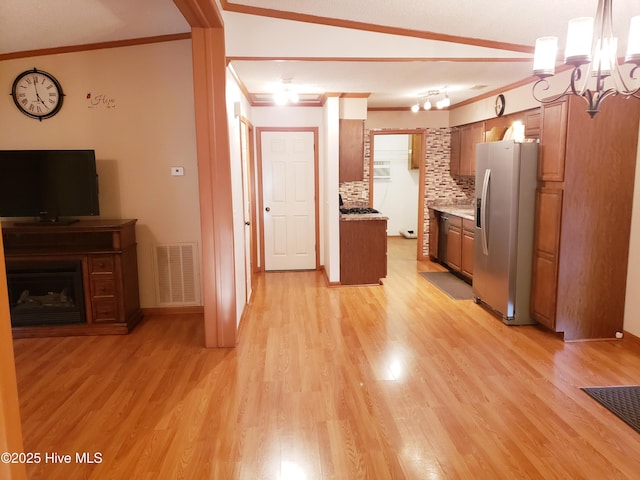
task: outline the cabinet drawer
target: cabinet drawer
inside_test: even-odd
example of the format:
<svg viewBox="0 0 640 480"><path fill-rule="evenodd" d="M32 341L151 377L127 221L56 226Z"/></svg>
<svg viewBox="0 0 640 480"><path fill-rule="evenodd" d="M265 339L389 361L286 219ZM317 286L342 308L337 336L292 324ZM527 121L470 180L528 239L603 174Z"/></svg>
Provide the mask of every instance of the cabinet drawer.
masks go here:
<svg viewBox="0 0 640 480"><path fill-rule="evenodd" d="M94 322L113 322L118 321L117 303L115 299L101 299L99 300L95 300L92 302L93 318Z"/></svg>
<svg viewBox="0 0 640 480"><path fill-rule="evenodd" d="M93 256L89 257L89 264L91 273L109 273L113 272L114 268L114 263L113 256L107 255L103 255L101 256Z"/></svg>
<svg viewBox="0 0 640 480"><path fill-rule="evenodd" d="M475 232L475 222L472 220L468 220L470 219L463 218L463 230L467 231L467 232L471 233L472 238L473 237Z"/></svg>
<svg viewBox="0 0 640 480"><path fill-rule="evenodd" d="M462 217L460 217L453 215L447 215L449 228L454 227L460 229L462 229Z"/></svg>
<svg viewBox="0 0 640 480"><path fill-rule="evenodd" d="M91 289L92 297L97 297L114 296L116 292L115 283L113 276L109 275L102 275L98 276L91 276Z"/></svg>

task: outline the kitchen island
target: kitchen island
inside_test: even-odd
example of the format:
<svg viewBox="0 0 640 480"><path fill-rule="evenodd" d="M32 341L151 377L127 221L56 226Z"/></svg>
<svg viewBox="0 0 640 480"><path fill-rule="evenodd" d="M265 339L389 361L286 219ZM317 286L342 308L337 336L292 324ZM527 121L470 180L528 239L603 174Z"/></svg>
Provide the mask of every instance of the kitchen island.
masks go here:
<svg viewBox="0 0 640 480"><path fill-rule="evenodd" d="M353 213L349 214L340 214L340 285L366 285L381 284L381 279L387 276L387 217L379 213Z"/></svg>

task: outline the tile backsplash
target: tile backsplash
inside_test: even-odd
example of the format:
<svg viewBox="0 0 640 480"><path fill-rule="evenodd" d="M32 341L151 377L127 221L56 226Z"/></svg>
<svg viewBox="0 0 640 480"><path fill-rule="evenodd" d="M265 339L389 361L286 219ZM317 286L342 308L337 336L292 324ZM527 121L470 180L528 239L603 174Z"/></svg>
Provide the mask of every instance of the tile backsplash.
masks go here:
<svg viewBox="0 0 640 480"><path fill-rule="evenodd" d="M469 177L452 176L450 172L450 128L426 128L424 193L423 204L424 217L423 227L423 243L421 247L424 257L428 256L429 221L428 206L437 204L442 205L446 204L465 205L472 205L475 192L475 178ZM345 202L368 202L369 196L370 130L365 128L365 137L364 180L355 182L347 182L340 184L339 190Z"/></svg>

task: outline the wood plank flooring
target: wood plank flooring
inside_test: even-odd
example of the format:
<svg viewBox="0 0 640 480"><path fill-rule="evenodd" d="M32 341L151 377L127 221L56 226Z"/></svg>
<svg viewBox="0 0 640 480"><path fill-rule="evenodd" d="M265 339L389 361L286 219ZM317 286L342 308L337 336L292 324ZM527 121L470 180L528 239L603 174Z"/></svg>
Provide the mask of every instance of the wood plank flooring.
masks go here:
<svg viewBox="0 0 640 480"><path fill-rule="evenodd" d="M640 344L630 339L607 342L564 343L558 336L535 326L508 327L471 301L453 301L419 276L418 271L443 270L439 265L415 261L415 241L392 237L389 242L389 274L383 286L328 288L319 272L269 273L261 276L236 349L204 350L202 320L196 316L147 318L131 335L14 340L26 452L101 453L101 463L39 464L27 467L30 480L125 479L297 479L640 479L640 435L578 389L589 385L628 385L640 383Z"/></svg>

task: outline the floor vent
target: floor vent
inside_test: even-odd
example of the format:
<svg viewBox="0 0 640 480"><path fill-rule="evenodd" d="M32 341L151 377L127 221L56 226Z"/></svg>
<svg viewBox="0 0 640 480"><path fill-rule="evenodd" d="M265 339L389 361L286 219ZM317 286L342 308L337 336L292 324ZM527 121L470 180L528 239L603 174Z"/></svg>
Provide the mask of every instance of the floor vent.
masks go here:
<svg viewBox="0 0 640 480"><path fill-rule="evenodd" d="M157 297L159 305L189 305L200 304L199 283L197 275L197 243L182 243L167 245L156 245L155 250L156 284Z"/></svg>

